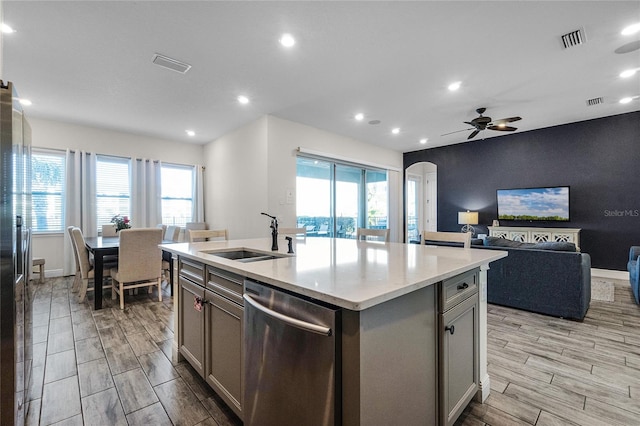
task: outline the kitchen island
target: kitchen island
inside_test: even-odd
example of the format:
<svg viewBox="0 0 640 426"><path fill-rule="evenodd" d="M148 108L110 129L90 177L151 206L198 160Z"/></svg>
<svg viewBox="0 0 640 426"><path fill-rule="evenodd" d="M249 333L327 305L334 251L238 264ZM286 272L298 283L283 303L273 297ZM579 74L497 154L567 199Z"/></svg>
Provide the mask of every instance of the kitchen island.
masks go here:
<svg viewBox="0 0 640 426"><path fill-rule="evenodd" d="M244 409L244 353L241 339L232 352L239 363L232 368L227 360L216 375L216 363L225 356L216 352L221 346L231 347L235 345L215 345L216 336L199 341L190 335L202 323L202 335L221 329L204 319L216 317L213 307L203 317L201 304L207 302L227 313L234 313L237 323L225 322L243 336L249 326L242 321L242 306L237 294L243 291L240 277L271 286L341 310L336 383L338 399L336 411L341 424L452 424L472 396L484 401L490 391L486 366L486 270L491 262L506 256L507 252L322 238L307 238L294 241L294 254L288 254L286 242L282 241L278 252L271 252L271 239L265 238L201 243L163 245L162 249L171 252L176 261L174 299L176 317L174 357L184 356L241 418L249 425ZM243 250L276 255L272 260L246 261L221 257L220 253ZM472 383L460 383L466 372ZM229 376L229 371L234 373L235 385ZM459 329L454 336L454 323ZM207 352L216 355L207 359Z"/></svg>

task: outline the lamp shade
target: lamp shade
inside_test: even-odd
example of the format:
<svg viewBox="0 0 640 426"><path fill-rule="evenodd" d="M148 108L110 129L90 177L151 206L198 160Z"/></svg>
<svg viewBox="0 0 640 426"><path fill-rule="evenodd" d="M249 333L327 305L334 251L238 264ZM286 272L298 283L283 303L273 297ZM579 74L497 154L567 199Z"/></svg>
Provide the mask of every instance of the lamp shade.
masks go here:
<svg viewBox="0 0 640 426"><path fill-rule="evenodd" d="M458 212L458 223L462 225L474 225L478 224L478 212L473 212L468 211L464 212Z"/></svg>

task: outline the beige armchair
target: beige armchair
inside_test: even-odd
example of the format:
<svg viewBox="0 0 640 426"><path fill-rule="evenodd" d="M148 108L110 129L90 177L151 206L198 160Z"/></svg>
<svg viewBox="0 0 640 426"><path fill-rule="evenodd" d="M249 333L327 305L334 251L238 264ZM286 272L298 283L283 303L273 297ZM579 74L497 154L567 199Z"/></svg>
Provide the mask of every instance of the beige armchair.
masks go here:
<svg viewBox="0 0 640 426"><path fill-rule="evenodd" d="M216 240L228 240L228 233L226 229L221 229L219 230L185 230L188 234L188 240L190 243Z"/></svg>
<svg viewBox="0 0 640 426"><path fill-rule="evenodd" d="M389 242L389 229L377 229L357 228L356 235L356 239L359 240L363 239L366 240L376 240L380 241Z"/></svg>
<svg viewBox="0 0 640 426"><path fill-rule="evenodd" d="M124 290L142 287L149 287L150 292L153 285L157 285L158 295L158 300L162 301L161 279L162 275L162 255L159 246L162 242L162 229L158 228L121 229L120 236L118 263L118 267L111 269L110 274L113 281L112 292L112 299L115 300L118 293L120 300L120 309L124 309Z"/></svg>
<svg viewBox="0 0 640 426"><path fill-rule="evenodd" d="M81 304L83 302L88 291L93 291L95 287L89 287L89 281L94 279L94 267L90 259L89 251L86 247L82 231L76 227L72 227L71 232L75 251L77 254L77 263L79 267L80 275L75 279L78 280L79 288L78 300ZM108 270L113 267L116 263L105 263L102 270ZM109 288L109 286L103 286L103 288Z"/></svg>
<svg viewBox="0 0 640 426"><path fill-rule="evenodd" d="M425 231L422 235L422 240L426 245L428 241L453 242L462 242L465 249L469 249L471 245L471 232L433 232Z"/></svg>

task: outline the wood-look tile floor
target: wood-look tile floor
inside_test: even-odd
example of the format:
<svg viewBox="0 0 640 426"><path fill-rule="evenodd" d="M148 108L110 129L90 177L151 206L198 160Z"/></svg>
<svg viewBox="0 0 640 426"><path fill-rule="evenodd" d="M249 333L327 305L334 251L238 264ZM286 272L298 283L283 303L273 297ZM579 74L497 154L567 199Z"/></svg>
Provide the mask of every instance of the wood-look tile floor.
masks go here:
<svg viewBox="0 0 640 426"><path fill-rule="evenodd" d="M186 362L171 364L173 329L172 300L167 291L163 293L164 302L158 302L155 293L127 297L123 312L105 296L106 309L96 312L92 310L92 297L80 305L70 290L72 278L53 278L35 286L32 332L34 341L32 382L30 386L27 425L94 425L241 425L240 421ZM640 307L634 303L628 282L618 281L615 286L615 302L592 301L584 322L575 322L493 305L488 307L488 368L491 379L491 394L483 405L472 401L455 425L640 425Z"/></svg>
<svg viewBox="0 0 640 426"><path fill-rule="evenodd" d="M167 286L163 283L163 302L158 302L156 290L151 294L141 290L137 295L125 295L125 310L120 310L117 300L112 303L109 289L104 294L104 310L93 311L93 294L89 293L84 303L77 303L77 293L71 293L72 278L49 278L42 284L33 282L33 315L31 327L34 343L32 372L28 396L27 425L194 425L211 426L242 425L240 421L186 362L175 364L171 362L172 341L174 336L172 299Z"/></svg>
<svg viewBox="0 0 640 426"><path fill-rule="evenodd" d="M455 425L640 425L640 307L634 302L629 282L610 280L615 282L615 302L592 301L584 322L575 322L493 305L488 305L488 356L491 392L484 404L471 402Z"/></svg>

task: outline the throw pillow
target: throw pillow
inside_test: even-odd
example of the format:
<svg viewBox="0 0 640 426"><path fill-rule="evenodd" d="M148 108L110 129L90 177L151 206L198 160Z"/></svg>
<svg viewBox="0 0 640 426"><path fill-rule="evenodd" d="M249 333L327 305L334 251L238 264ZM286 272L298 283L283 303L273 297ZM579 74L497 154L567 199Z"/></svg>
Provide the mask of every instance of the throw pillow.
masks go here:
<svg viewBox="0 0 640 426"><path fill-rule="evenodd" d="M542 242L535 244L530 248L546 250L559 251L576 252L576 247L574 243L564 242Z"/></svg>
<svg viewBox="0 0 640 426"><path fill-rule="evenodd" d="M518 248L530 248L535 244L520 242L498 237L487 236L484 241L485 246L507 247Z"/></svg>

